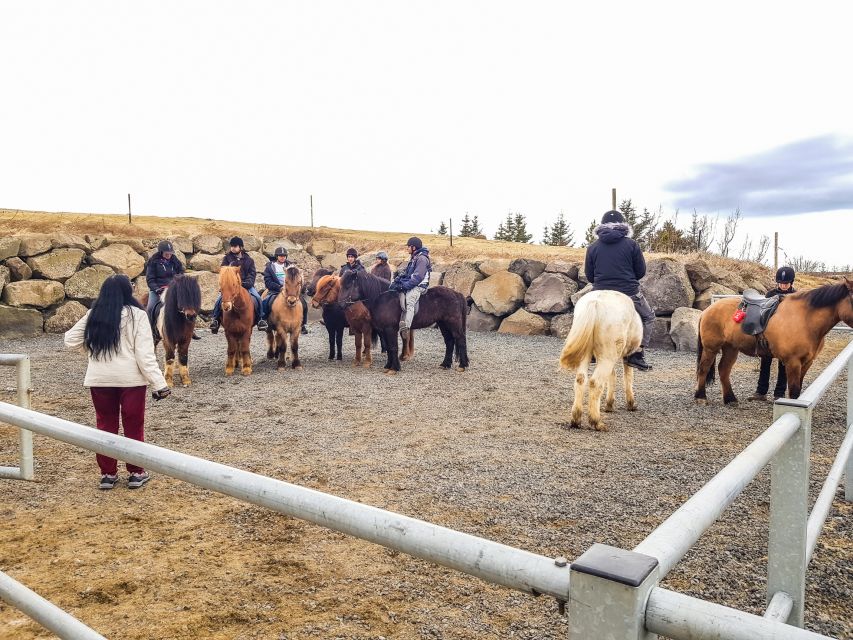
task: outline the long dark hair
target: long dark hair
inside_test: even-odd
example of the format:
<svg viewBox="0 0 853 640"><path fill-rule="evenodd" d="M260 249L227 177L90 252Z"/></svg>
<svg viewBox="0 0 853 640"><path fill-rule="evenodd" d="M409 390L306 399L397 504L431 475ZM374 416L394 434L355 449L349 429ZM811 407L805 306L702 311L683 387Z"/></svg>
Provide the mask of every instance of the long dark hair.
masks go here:
<svg viewBox="0 0 853 640"><path fill-rule="evenodd" d="M118 352L121 332L121 314L124 306L143 308L139 302L133 297L132 287L128 276L119 274L107 278L102 285L98 297L93 303L86 326L84 334L84 344L89 354L96 360L107 360Z"/></svg>

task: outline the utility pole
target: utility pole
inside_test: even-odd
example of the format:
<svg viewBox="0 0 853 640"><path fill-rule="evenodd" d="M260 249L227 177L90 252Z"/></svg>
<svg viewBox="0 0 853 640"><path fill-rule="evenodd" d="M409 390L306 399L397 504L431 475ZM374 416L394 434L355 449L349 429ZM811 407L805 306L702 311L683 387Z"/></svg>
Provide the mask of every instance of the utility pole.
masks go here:
<svg viewBox="0 0 853 640"><path fill-rule="evenodd" d="M313 207L313 195L310 195L310 222L312 229L314 228Z"/></svg>
<svg viewBox="0 0 853 640"><path fill-rule="evenodd" d="M449 221L449 231L450 245L452 248L453 244L453 235L452 218L450 218Z"/></svg>
<svg viewBox="0 0 853 640"><path fill-rule="evenodd" d="M132 194L128 193L128 223L132 225L131 199L131 195Z"/></svg>
<svg viewBox="0 0 853 640"><path fill-rule="evenodd" d="M616 210L616 190L614 187L612 190L612 210Z"/></svg>
<svg viewBox="0 0 853 640"><path fill-rule="evenodd" d="M774 271L778 270L778 232L774 232Z"/></svg>

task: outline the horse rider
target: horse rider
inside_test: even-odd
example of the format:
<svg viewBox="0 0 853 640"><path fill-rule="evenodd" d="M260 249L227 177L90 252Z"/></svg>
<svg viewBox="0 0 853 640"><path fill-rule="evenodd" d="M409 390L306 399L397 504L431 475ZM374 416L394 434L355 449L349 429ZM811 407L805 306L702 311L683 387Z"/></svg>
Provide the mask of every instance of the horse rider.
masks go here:
<svg viewBox="0 0 853 640"><path fill-rule="evenodd" d="M655 315L653 311L640 290L639 281L646 274L646 265L642 250L638 244L630 237L632 230L619 211L612 210L605 213L600 224L594 231L598 239L587 247L584 270L587 279L593 286L593 290L615 290L630 297L642 321L643 329L640 350L625 358L625 364L643 371L647 371L653 369L644 358L645 349L649 346Z"/></svg>
<svg viewBox="0 0 853 640"><path fill-rule="evenodd" d="M411 256L404 273L396 277L388 289L399 292L401 306L404 312L399 325L400 332L403 340L407 340L414 316L417 303L419 299L429 286L430 274L432 267L428 249L424 247L420 237L411 237L407 242L406 250Z"/></svg>
<svg viewBox="0 0 853 640"><path fill-rule="evenodd" d="M147 261L145 272L146 280L149 290L148 301L146 311L152 326L152 332L156 334L156 320L154 316L157 307L165 290L171 283L175 276L184 273L184 268L174 252L173 244L168 240L161 240L157 246L157 250ZM192 337L197 340L201 338L194 331Z"/></svg>
<svg viewBox="0 0 853 640"><path fill-rule="evenodd" d="M338 276L342 276L349 271L356 272L365 269L358 257L359 255L357 249L350 247L346 253L346 264L342 265Z"/></svg>
<svg viewBox="0 0 853 640"><path fill-rule="evenodd" d="M783 266L777 270L775 279L777 286L766 293L765 298L776 296L782 297L797 292L793 286L795 278L795 272L793 268L788 266ZM770 374L773 356L761 356L760 361L760 372L756 392L747 399L753 401L766 401L769 388ZM777 379L773 394L774 400L785 397L787 389L787 378L786 369L783 362L779 360L778 364Z"/></svg>
<svg viewBox="0 0 853 640"><path fill-rule="evenodd" d="M262 320L268 320L274 300L282 291L288 267L296 264L288 258L288 250L284 247L277 247L273 256L265 267L263 274L265 286L269 294L263 301L262 308ZM301 333L307 335L307 301L304 295L300 295L301 302L303 307L303 317Z"/></svg>
<svg viewBox="0 0 853 640"><path fill-rule="evenodd" d="M388 263L388 256L385 251L381 251L376 254L375 263L371 269L371 274L389 281L389 283L392 279L392 271Z"/></svg>
<svg viewBox="0 0 853 640"><path fill-rule="evenodd" d="M242 287L246 289L254 301L256 309L260 309L262 302L259 292L255 289L256 271L254 260L244 250L243 240L236 236L229 241L229 251L222 259L221 266L239 267ZM220 326L222 298L221 292L214 303L213 316L210 326L211 333L216 334ZM258 330L265 331L268 327L267 321L261 318L257 323Z"/></svg>

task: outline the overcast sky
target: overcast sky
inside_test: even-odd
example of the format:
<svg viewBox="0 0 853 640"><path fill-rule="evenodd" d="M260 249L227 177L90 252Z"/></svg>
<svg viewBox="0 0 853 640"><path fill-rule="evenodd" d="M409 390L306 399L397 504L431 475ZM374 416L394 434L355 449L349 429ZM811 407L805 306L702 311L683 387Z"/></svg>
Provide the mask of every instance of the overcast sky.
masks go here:
<svg viewBox="0 0 853 640"><path fill-rule="evenodd" d="M683 222L694 208L723 217L739 206L746 217L742 230L756 236L777 231L788 255L806 255L833 264L853 262L853 84L850 79L852 5L840 2L624 2L372 2L150 2L0 1L0 208L125 213L127 192L132 193L135 213L158 215L190 215L267 223L308 224L308 195L314 194L315 223L338 227L427 232L444 220L477 214L490 237L508 211L525 213L538 242L542 226L563 211L581 238L585 227L609 208L611 186L640 206L681 212Z"/></svg>

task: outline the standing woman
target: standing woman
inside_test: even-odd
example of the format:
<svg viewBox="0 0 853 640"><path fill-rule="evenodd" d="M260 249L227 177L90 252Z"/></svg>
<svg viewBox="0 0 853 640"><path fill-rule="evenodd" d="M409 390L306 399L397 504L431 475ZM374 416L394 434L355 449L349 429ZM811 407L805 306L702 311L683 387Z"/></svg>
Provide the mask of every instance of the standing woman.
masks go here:
<svg viewBox="0 0 853 640"><path fill-rule="evenodd" d="M156 361L151 328L146 312L133 296L131 283L127 275L114 275L105 280L91 310L66 333L64 338L66 346L73 348L83 347L88 356L88 366L83 385L90 388L98 429L117 435L120 416L125 437L144 442L144 419L147 385L151 384L156 390L151 395L158 400L169 395L170 391ZM107 490L113 488L117 482L117 460L97 453L96 457L102 476L98 488ZM150 474L137 465L125 463L129 473L128 488L139 488L150 479Z"/></svg>

